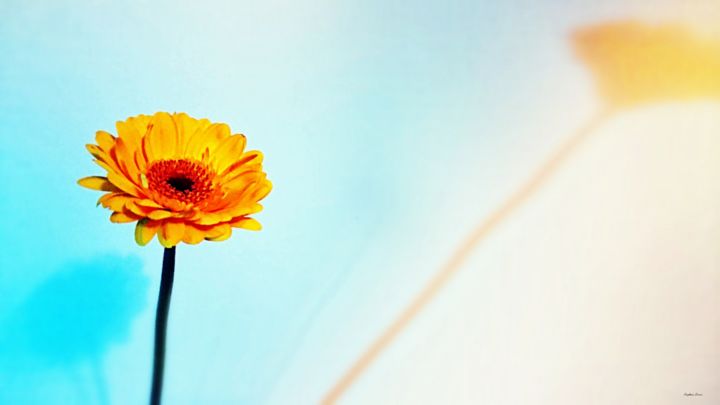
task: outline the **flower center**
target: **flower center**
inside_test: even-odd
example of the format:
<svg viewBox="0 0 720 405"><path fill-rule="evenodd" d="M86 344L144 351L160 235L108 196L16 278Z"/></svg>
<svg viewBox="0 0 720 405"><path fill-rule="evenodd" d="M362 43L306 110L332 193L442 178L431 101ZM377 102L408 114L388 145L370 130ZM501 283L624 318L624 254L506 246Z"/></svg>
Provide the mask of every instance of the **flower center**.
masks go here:
<svg viewBox="0 0 720 405"><path fill-rule="evenodd" d="M153 162L147 170L148 188L160 203L173 207L178 206L176 203L197 204L207 199L213 192L213 181L214 173L201 163L193 160L185 159L172 159L170 160L161 160Z"/></svg>
<svg viewBox="0 0 720 405"><path fill-rule="evenodd" d="M177 191L186 192L192 190L194 184L194 180L184 177L170 177L166 182Z"/></svg>

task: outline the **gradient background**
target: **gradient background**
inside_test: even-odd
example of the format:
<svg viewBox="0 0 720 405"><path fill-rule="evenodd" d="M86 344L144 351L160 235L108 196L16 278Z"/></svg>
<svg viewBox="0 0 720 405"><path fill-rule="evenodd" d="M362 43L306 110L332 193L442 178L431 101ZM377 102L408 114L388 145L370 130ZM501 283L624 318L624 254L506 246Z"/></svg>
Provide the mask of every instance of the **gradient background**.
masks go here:
<svg viewBox="0 0 720 405"><path fill-rule="evenodd" d="M556 146L597 111L600 103L588 71L574 58L567 36L575 28L596 22L622 20L681 23L718 34L719 0L573 1L548 0L423 2L375 1L2 1L0 18L0 404L144 404L149 391L154 313L162 251L157 241L142 249L133 243L133 226L110 224L108 211L93 206L100 195L76 186L76 178L101 173L83 147L99 128L114 132L114 122L143 112L179 111L225 123L248 136L248 146L266 153L266 170L275 186L260 215L263 232L236 232L227 243L180 246L170 321L165 397L166 404L316 404L354 360L411 299L476 224L519 185ZM718 101L658 104L624 112L603 125L549 184L481 247L442 294L342 398L348 404L634 404L719 403L720 394L720 106ZM686 399L684 392L704 394Z"/></svg>

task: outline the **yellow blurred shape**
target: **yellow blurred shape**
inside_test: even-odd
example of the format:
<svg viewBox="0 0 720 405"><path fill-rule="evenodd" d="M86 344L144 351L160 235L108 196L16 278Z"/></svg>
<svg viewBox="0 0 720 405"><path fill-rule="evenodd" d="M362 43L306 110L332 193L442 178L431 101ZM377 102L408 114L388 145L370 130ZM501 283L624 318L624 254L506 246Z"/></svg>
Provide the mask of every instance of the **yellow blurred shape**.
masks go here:
<svg viewBox="0 0 720 405"><path fill-rule="evenodd" d="M663 25L653 26L635 22L617 22L598 25L577 30L572 37L575 48L582 61L588 65L594 75L601 94L612 107L628 107L647 102L696 99L720 99L720 39L701 38L680 25Z"/></svg>

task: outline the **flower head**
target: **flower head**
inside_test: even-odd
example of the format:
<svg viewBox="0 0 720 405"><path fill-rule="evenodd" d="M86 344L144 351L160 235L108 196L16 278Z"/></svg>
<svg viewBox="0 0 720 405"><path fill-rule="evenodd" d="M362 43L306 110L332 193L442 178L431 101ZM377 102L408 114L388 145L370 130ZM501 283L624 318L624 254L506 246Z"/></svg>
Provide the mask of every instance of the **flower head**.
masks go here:
<svg viewBox="0 0 720 405"><path fill-rule="evenodd" d="M171 247L181 242L196 244L204 240L219 241L230 238L233 227L259 231L261 225L249 216L260 211L262 207L259 203L270 191L272 186L262 168L262 154L258 151L244 151L247 139L241 134L232 135L228 125L190 117L184 113L173 114L158 112L152 116L140 115L116 123L118 137L104 131L97 131L95 144L88 144L87 149L95 158L95 162L107 171L107 177L94 176L82 178L78 182L81 186L106 192L97 202L113 211L109 219L115 223L137 222L135 236L137 244L146 245L156 234L162 246Z"/></svg>

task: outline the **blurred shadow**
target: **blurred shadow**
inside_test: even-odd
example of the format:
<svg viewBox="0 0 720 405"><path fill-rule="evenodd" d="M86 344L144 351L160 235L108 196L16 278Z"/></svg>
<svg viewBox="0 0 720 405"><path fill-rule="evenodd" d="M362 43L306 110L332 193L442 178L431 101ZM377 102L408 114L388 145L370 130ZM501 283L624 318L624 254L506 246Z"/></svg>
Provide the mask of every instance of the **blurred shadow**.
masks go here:
<svg viewBox="0 0 720 405"><path fill-rule="evenodd" d="M582 27L576 30L570 38L578 56L592 73L601 96L608 105L617 108L626 108L653 102L673 101L710 100L720 100L720 42L718 38L705 37L693 31L691 27L678 24L663 24L653 25L635 21L617 21Z"/></svg>
<svg viewBox="0 0 720 405"><path fill-rule="evenodd" d="M526 204L591 134L598 127L622 109L659 101L675 101L705 99L716 100L720 98L720 40L699 37L688 28L677 24L651 25L630 21L619 21L583 27L572 35L571 40L579 57L593 73L605 105L588 123L569 136L535 172L531 173L527 181L484 219L462 243L448 260L395 319L370 345L326 393L321 403L325 405L335 404L397 337L439 293L462 266L471 253L499 226Z"/></svg>
<svg viewBox="0 0 720 405"><path fill-rule="evenodd" d="M82 403L109 404L103 373L102 360L111 345L123 342L129 337L131 322L145 306L149 281L142 271L142 264L139 258L102 255L86 261L71 262L63 265L29 294L21 304L4 320L0 322L0 403L49 403L40 396L42 391L52 391L59 385L63 391L73 390ZM91 382L78 381L90 367ZM95 386L95 393L82 392L84 386ZM68 403L66 397L54 399L58 403Z"/></svg>

